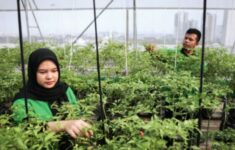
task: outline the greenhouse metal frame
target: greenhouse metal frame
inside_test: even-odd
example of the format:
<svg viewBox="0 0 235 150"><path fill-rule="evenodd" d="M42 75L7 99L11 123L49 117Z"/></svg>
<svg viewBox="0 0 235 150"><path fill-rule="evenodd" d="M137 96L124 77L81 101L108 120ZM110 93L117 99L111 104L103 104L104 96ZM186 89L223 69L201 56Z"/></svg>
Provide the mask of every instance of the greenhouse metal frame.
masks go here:
<svg viewBox="0 0 235 150"><path fill-rule="evenodd" d="M137 6L138 0L134 0L131 2L134 6L122 7L109 7L115 0L111 0L102 7L96 7L96 2L97 1L93 0L93 8L53 8L55 9L47 8L38 8L36 1L32 0L32 2L35 8L33 8L30 1L23 1L17 0L17 5L19 32L19 36L21 55L23 86L25 87L26 82L25 80L24 57L23 38L22 29L21 12L24 11L26 15L25 14L26 20L27 38L29 42L31 42L30 33L30 28L32 28L29 23L28 13L31 11L33 15L33 18L36 24L35 28L39 31L40 36L44 42L44 36L42 31L39 25L39 23L35 14L35 11L71 11L69 10L75 11L88 10L93 9L94 15L94 19L90 21L90 22L82 31L71 43L71 47L76 44L77 40L82 37L85 32L94 24L95 30L95 38L96 58L98 82L100 101L102 116L102 120L104 123L105 119L105 113L103 107L102 109L103 104L102 95L101 78L100 69L99 46L99 37L98 33L99 28L97 26L97 21L102 14L107 10L111 9L116 10L126 10L126 36L125 40L127 52L128 51L129 35L129 10L133 10L133 49L138 49L137 44L138 40L137 35L137 19L138 21L137 14L138 10L147 10L164 9L162 10L169 9L174 9L172 10L179 9L186 9L199 10L203 9L202 28L201 60L200 69L200 84L199 91L201 94L203 93L204 71L205 57L206 35L207 10L222 10L226 12L232 10L230 11L234 11L234 7L232 4L229 8L213 7L208 7L207 0L203 0L203 8L195 7L187 7L187 8L183 6L179 8L180 7L172 7L166 8L166 6L162 7L141 7ZM198 128L201 129L202 118L201 113L201 108L202 110L201 104L204 98L199 98L199 111ZM0 9L0 11L6 12L11 11L16 11L16 9ZM200 143L200 134L198 133L197 142L198 147ZM233 52L235 40L231 48L231 52ZM26 103L26 112L28 113L27 103L27 99L25 99ZM22 4L24 9L20 9L20 3ZM105 127L103 122L103 131L105 134ZM98 9L100 13L96 14L96 12ZM25 98L27 94L25 91ZM27 5L28 2L28 7Z"/></svg>

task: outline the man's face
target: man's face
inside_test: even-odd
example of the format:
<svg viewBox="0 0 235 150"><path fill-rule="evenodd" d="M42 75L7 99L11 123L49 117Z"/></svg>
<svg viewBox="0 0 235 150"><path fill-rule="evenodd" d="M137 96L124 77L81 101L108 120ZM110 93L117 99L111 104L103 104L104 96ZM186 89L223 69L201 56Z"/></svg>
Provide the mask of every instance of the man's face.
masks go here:
<svg viewBox="0 0 235 150"><path fill-rule="evenodd" d="M186 32L183 42L183 48L187 49L191 50L189 49L194 49L198 44L197 39L197 35L195 34L187 34Z"/></svg>

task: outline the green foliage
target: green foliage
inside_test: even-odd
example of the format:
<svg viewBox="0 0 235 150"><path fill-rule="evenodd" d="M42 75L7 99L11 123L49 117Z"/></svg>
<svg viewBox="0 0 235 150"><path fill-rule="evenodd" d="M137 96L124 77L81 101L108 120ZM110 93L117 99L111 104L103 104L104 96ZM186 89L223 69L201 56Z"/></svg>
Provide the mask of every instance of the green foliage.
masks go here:
<svg viewBox="0 0 235 150"><path fill-rule="evenodd" d="M124 51L125 53L124 48L125 48L123 44L119 43L109 42L101 48L100 49L100 66L103 71L102 71L105 76L110 76L118 74L120 74L123 72L125 64L125 55Z"/></svg>
<svg viewBox="0 0 235 150"><path fill-rule="evenodd" d="M88 45L85 47L79 48L73 48L74 52L72 64L72 67L78 72L82 74L88 74L88 73L96 71L96 54L94 49L92 45Z"/></svg>
<svg viewBox="0 0 235 150"><path fill-rule="evenodd" d="M70 86L71 86L75 94L78 98L79 99L85 98L88 94L96 92L98 88L98 84L97 81L93 75L89 76L86 76L82 75L82 76L77 74L73 71L67 70L69 69L66 69L62 70L61 78L62 78L64 82L65 82Z"/></svg>
<svg viewBox="0 0 235 150"><path fill-rule="evenodd" d="M207 54L205 60L208 62L207 67L208 69L205 74L206 81L214 83L217 83L221 85L229 85L234 92L235 90L234 86L235 76L235 56L230 54L224 49L207 49L206 54Z"/></svg>
<svg viewBox="0 0 235 150"><path fill-rule="evenodd" d="M186 149L189 138L189 132L196 132L196 120L191 119L196 115L199 107L199 99L202 99L202 104L203 108L213 109L217 108L220 102L224 98L232 99L234 93L235 73L235 61L234 56L227 53L222 49L206 49L205 76L205 80L202 94L199 93L200 52L192 57L186 57L182 55L177 51L170 49L161 49L147 52L147 51L130 50L127 57L128 71L129 75L124 77L125 69L125 48L123 43L110 42L100 48L101 84L104 103L107 119L104 121L105 125L105 134L103 134L102 127L102 121L97 120L100 116L97 73L96 66L96 53L92 44L84 47L75 46L72 48L68 45L62 48L56 47L52 48L56 53L61 64L61 79L70 85L78 99L78 109L68 105L58 108L58 118L64 118L65 113L67 119L83 119L92 123L93 130L95 134L91 139L81 138L76 139L74 145L74 149L165 149ZM14 125L11 121L9 115L0 115L0 149L50 149L57 148L59 139L61 135L45 131L42 127L42 123L33 121L25 124ZM0 74L0 102L10 101L18 90L22 85L22 81L20 65L20 53L19 48L0 49L0 63L1 67ZM25 64L29 55L33 50L46 45L36 43L32 44L26 43L24 46ZM214 148L217 149L225 148L226 144L220 141L215 141ZM233 132L225 132L219 137L225 137L222 139L233 139ZM171 119L166 119L163 112L166 110L171 111L173 115ZM190 114L189 120L182 119L178 119L177 116L186 116ZM234 141L227 144L234 146ZM101 142L104 137L106 144ZM141 116L149 113L149 116Z"/></svg>
<svg viewBox="0 0 235 150"><path fill-rule="evenodd" d="M235 146L235 130L230 128L228 128L222 131L218 131L212 132L209 134L209 138L211 139L212 143L212 149L218 150L222 149L227 150L234 150Z"/></svg>
<svg viewBox="0 0 235 150"><path fill-rule="evenodd" d="M134 74L140 71L144 72L148 72L152 69L151 66L151 57L149 53L147 52L136 52L132 51L134 52L130 52L129 56L129 60L128 63L130 67L129 66L129 70L130 74Z"/></svg>
<svg viewBox="0 0 235 150"><path fill-rule="evenodd" d="M54 147L55 145L59 140L59 135L57 135L53 132L47 131L42 128L42 123L40 122L36 122L34 121L29 124L27 123L23 123L16 126L11 123L9 119L11 117L5 115L1 115L0 122L0 127L1 125L0 132L0 149L4 150L13 149L21 150L30 149L34 150L43 149L50 149Z"/></svg>
<svg viewBox="0 0 235 150"><path fill-rule="evenodd" d="M18 92L20 87L21 87L22 81L22 76L17 72L8 72L8 74L7 75L3 75L3 73L0 77L0 83L1 81L0 91L0 103L10 101L13 99L15 93Z"/></svg>

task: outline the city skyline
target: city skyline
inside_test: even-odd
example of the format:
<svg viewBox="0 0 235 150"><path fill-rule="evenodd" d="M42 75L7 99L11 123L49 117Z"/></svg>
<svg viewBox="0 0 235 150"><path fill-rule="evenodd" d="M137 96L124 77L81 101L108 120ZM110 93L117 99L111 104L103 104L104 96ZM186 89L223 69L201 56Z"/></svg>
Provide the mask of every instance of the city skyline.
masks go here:
<svg viewBox="0 0 235 150"><path fill-rule="evenodd" d="M176 43L181 41L185 31L187 28L192 27L202 29L202 10L195 9L191 10L190 9L178 9L162 9L158 10L152 9L140 9L136 11L137 36L141 36L145 35L150 37L152 36L164 37L174 36L170 38L176 39ZM54 36L65 35L78 36L89 24L93 19L93 10L83 10L81 11L36 11L35 14L41 31L44 36ZM227 11L223 10L208 10L207 13L206 38L208 42L217 42L225 43L230 46L232 45L235 38L231 27L235 25L233 17L235 14L231 13L232 10ZM103 14L97 19L98 27L98 33L118 33L122 35L126 35L127 25L127 13L129 18L129 24L128 29L130 38L133 36L133 10L128 10L122 9L111 9L109 10L105 10ZM0 36L18 36L18 30L17 13L13 11L9 12L0 12L0 17L2 21L0 25ZM33 17L32 12L28 12L29 24L30 28L27 28L25 12L22 12L22 22L23 36L26 37L28 32L30 32L30 36L40 36ZM85 32L84 36L94 35L94 27L92 26ZM137 5L146 6L147 1L138 1ZM129 3L125 2L122 0L119 5L132 5ZM56 4L56 1L50 1L50 4ZM177 3L180 4L183 2L182 0ZM165 0L162 5L167 4ZM106 0L103 5L109 2ZM97 10L97 15L100 11L102 10ZM196 2L195 0L191 0L191 2ZM148 0L149 3L154 1ZM216 3L220 4L221 0ZM181 14L177 18L177 14Z"/></svg>

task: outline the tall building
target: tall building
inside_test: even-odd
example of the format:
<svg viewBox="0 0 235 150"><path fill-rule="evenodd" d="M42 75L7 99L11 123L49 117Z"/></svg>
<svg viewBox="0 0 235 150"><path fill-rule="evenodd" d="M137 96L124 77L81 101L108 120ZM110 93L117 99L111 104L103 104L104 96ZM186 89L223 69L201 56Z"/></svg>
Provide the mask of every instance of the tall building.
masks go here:
<svg viewBox="0 0 235 150"><path fill-rule="evenodd" d="M216 25L215 39L215 43L218 43L220 45L225 45L223 44L224 42L224 26L222 25Z"/></svg>
<svg viewBox="0 0 235 150"><path fill-rule="evenodd" d="M235 41L235 32L234 28L235 24L235 11L233 10L225 10L224 17L224 25L223 23L224 29L224 35L220 35L223 36L224 41L223 41L225 46L228 47L233 47L235 44L234 45Z"/></svg>
<svg viewBox="0 0 235 150"><path fill-rule="evenodd" d="M177 12L175 15L175 33L177 41L177 42L181 42L187 29L189 28L189 24L188 13L186 12Z"/></svg>
<svg viewBox="0 0 235 150"><path fill-rule="evenodd" d="M196 20L190 20L189 23L189 28L198 28L199 30L198 21Z"/></svg>
<svg viewBox="0 0 235 150"><path fill-rule="evenodd" d="M176 39L178 39L177 42L182 42L182 41L184 37L184 35L187 29L192 28L199 28L198 25L198 21L196 20L191 19L190 21L189 17L188 12L179 12L175 14L175 35L177 36Z"/></svg>
<svg viewBox="0 0 235 150"><path fill-rule="evenodd" d="M205 34L206 38L205 37L206 41L206 42L211 43L213 43L215 41L216 37L215 38L216 30L216 14L207 13L206 16L206 30Z"/></svg>

